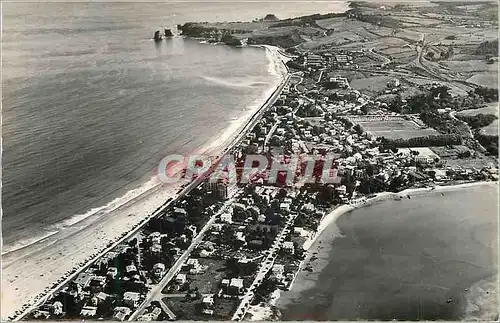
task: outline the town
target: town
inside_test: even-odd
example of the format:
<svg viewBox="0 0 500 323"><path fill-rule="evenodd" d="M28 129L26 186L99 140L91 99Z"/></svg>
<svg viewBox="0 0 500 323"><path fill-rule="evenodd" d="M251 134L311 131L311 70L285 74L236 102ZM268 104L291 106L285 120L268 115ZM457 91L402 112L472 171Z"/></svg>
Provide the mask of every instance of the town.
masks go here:
<svg viewBox="0 0 500 323"><path fill-rule="evenodd" d="M248 320L254 307L272 305L277 292L291 289L296 275L302 270L312 270L304 260L308 245L314 240L319 224L330 212L343 205L362 205L384 191L397 193L410 188L427 188L473 182L498 180L498 135L487 135L482 128L498 122L493 113L471 114L472 110L487 111L498 104L498 91L438 72L437 55L448 55L440 41L423 39L396 45L402 52L389 54L390 50L374 49L377 39L370 38L341 47L315 40L319 45L310 49L286 50L290 58L286 63L290 77L275 102L264 111L256 123L227 154L239 162L249 155L259 154L286 165L292 156L317 157L316 168L321 169L322 156L334 156L332 167L339 175L338 183L323 183L320 172L313 171L314 181L301 181L281 171L276 181L269 180L270 168L253 173L248 183L230 183L222 179L214 183L204 179L187 194L172 201L137 232L90 264L70 281L49 295L23 319L67 320L72 319L137 320ZM398 67L407 59L408 52L414 52L417 58L411 67ZM342 18L318 19L317 25L336 24ZM305 161L294 170L298 174L305 174ZM238 174L245 170L238 165Z"/></svg>

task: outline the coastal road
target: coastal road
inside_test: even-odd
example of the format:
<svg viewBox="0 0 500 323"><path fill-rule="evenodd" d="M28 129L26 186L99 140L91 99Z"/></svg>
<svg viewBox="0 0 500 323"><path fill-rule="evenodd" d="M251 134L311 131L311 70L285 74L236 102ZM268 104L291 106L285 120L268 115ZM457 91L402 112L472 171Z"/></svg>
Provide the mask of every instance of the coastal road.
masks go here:
<svg viewBox="0 0 500 323"><path fill-rule="evenodd" d="M92 265L96 261L101 258L107 253L123 242L137 234L152 218L159 216L172 204L187 194L202 182L204 177L200 176L184 187L177 195L175 199L168 201L161 206L149 216L139 223L126 234L119 238L110 246L99 252L83 265L79 267L76 271L70 274L60 283L53 288L45 291L41 294L32 302L23 306L19 313L12 318L13 321L18 321L24 318L31 312L46 302L50 296L54 294L61 289L82 272ZM260 119L262 115L277 99L281 93L285 85L289 82L291 75L287 73L271 95L266 101L259 110L254 113L243 128L228 146L223 151L221 155L225 154L235 147L239 143L241 139Z"/></svg>
<svg viewBox="0 0 500 323"><path fill-rule="evenodd" d="M190 245L178 259L175 263L169 270L167 273L157 285L153 286L148 295L141 305L136 309L134 313L130 316L129 321L136 320L140 316L153 300L160 300L160 304L163 296L162 291L175 276L179 271L184 263L190 255L192 251L202 240L206 232L213 224L220 215L234 202L241 191L234 191L234 195L227 200L219 211L211 217L193 240Z"/></svg>

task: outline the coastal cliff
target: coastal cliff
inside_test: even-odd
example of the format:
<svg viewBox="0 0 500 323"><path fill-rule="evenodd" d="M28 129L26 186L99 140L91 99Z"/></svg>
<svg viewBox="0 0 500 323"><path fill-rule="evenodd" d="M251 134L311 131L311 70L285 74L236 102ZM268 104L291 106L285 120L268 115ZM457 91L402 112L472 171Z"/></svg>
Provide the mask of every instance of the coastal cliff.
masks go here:
<svg viewBox="0 0 500 323"><path fill-rule="evenodd" d="M177 26L182 35L195 38L202 38L216 42L223 42L229 45L241 45L242 41L247 40L247 44L263 44L279 46L286 49L294 47L303 43L309 40L320 38L332 31L320 26L316 22L322 19L346 17L346 13L332 13L328 14L317 14L281 20L273 14L267 14L264 18L256 19L251 22L229 22L225 23L189 22Z"/></svg>
<svg viewBox="0 0 500 323"><path fill-rule="evenodd" d="M253 30L237 29L224 28L225 26L216 27L215 25L192 23L185 23L187 24L177 26L179 31L180 29L182 35L195 38L204 38L213 41L222 42L228 45L236 46L241 45L243 40L246 39L248 44L265 44L279 46L283 48L288 48L293 47L304 42L304 40L301 36L301 32L296 28L273 28L263 32L257 32Z"/></svg>

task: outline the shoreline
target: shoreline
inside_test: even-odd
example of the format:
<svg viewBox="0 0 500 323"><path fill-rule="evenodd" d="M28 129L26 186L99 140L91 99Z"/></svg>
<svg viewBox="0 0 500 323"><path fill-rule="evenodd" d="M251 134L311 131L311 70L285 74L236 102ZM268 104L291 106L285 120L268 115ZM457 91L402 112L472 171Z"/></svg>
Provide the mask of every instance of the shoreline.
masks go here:
<svg viewBox="0 0 500 323"><path fill-rule="evenodd" d="M148 191L141 193L140 201L134 200L124 203L111 210L106 216L95 219L91 216L86 217L70 226L74 232L66 232L62 237L56 238L61 232L56 233L49 237L43 237L36 240L43 243L42 247L37 247L33 244L23 246L2 255L2 270L4 274L2 281L2 321L18 312L14 320L19 320L44 301L49 295L57 290L103 255L128 238L135 234L152 218L182 196L201 183L200 179L191 181L178 193L180 186L169 186L170 190L162 190L163 195L150 196L165 186L160 183L153 187L153 192ZM254 125L269 106L273 104L290 78L287 67L282 73L277 75L281 78L271 87L272 91L263 103L256 104L254 108L242 117L237 119L243 119L231 135L220 141L220 137L214 138L204 149L205 153L216 153L221 157L234 147ZM285 59L275 48L262 46L266 51L267 56L270 50L274 65L284 64ZM156 197L157 201L153 210L145 210L144 199L151 199ZM121 212L128 207L132 212L126 217L122 214L112 214ZM21 252L25 252L16 258L15 254ZM19 268L13 268L17 261ZM4 258L13 257L6 262ZM54 258L58 260L52 260L47 264L48 260ZM36 275L37 279L32 279Z"/></svg>
<svg viewBox="0 0 500 323"><path fill-rule="evenodd" d="M28 249L34 245L60 233L63 231L91 220L96 221L102 216L115 211L137 201L149 196L162 188L162 183L152 178L149 181L139 184L123 194L100 206L94 207L85 212L75 214L56 223L47 226L41 229L41 233L33 237L14 242L6 245L2 243L1 253L2 257L18 252L24 249ZM227 128L218 136L212 138L211 140L200 147L193 149L192 154L203 154L222 155L227 151L227 147L233 144L233 140L240 136L242 132L247 131L247 125L269 100L289 73L288 68L284 62L290 58L284 55L281 48L275 46L261 45L251 45L247 47L255 47L264 49L266 52L266 57L271 60L274 66L282 64L285 68L281 74L277 70L274 76L278 76L279 80L268 89L262 96L254 99L261 102L249 106L250 108L243 111L243 115L229 123ZM175 190L182 190L181 184L176 184ZM178 194L170 194L164 199L173 198ZM165 203L162 203L158 208L163 207ZM134 195L128 199L127 195Z"/></svg>
<svg viewBox="0 0 500 323"><path fill-rule="evenodd" d="M441 192L441 193L487 185L490 186L499 186L497 181L480 181L450 185L437 185L433 187L419 188L409 188L397 193L391 192L382 192L371 198L365 200L364 202L356 204L344 204L337 207L328 213L322 218L318 227L311 237L304 242L303 248L306 252L306 257L300 263L293 279L287 291L292 291L293 285L298 274L303 270L305 262L312 256L311 252L311 248L320 237L323 231L336 222L339 217L354 210L372 205L376 203L407 196L420 196L435 192ZM286 292L280 289L276 289L280 292L273 293L269 303L252 306L250 321L273 320L274 313L273 308L275 308L281 293Z"/></svg>
<svg viewBox="0 0 500 323"><path fill-rule="evenodd" d="M465 189L473 187L486 185L493 186L498 186L498 182L492 181L479 181L477 182L473 182L449 185L437 185L433 187L419 188L409 188L397 193L391 192L384 192L378 193L373 197L365 200L365 202L353 205L354 204L346 204L339 206L323 217L313 237L309 239L304 243L303 247L307 252L321 234L330 224L334 223L340 216L356 209L365 207L373 204L377 202L380 202L401 197L405 197L411 194L417 196L433 192L445 192L460 189Z"/></svg>

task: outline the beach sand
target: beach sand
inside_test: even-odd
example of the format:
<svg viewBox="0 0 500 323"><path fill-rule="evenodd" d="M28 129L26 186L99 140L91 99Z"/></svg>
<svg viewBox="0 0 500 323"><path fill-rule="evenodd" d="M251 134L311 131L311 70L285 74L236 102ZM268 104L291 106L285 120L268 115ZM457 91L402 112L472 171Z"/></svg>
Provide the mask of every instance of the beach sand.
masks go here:
<svg viewBox="0 0 500 323"><path fill-rule="evenodd" d="M107 247L110 242L116 241L125 233L129 232L145 219L168 199L175 196L180 187L185 181L169 185L158 183L142 195L120 206L111 205L109 210L104 209L90 216L64 224L56 231L52 232L43 239L35 239L32 244L2 254L2 287L0 317L4 320L28 304L32 305L39 300L38 296L51 290L52 285L63 278L68 276L73 269L82 267ZM213 155L220 155L225 148L241 135L242 131L255 113L261 109L263 103L276 89L287 73L286 67L281 61L289 58L280 55L279 48L271 46L265 46L267 55L269 59L269 68L277 77L276 84L264 95L268 96L260 99L261 102L248 108L247 112L231 124L226 132L213 139L211 144L193 153L197 154L202 153Z"/></svg>
<svg viewBox="0 0 500 323"><path fill-rule="evenodd" d="M469 317L479 317L479 313L488 313L480 317L493 317L490 309L496 305L496 285L491 277L497 273L497 254L498 224L496 204L498 200L498 184L491 183L475 183L429 189L410 190L397 194L405 197L402 201L394 201L395 193L382 193L373 200L387 200L379 203L367 202L368 207L355 210L352 206L338 209L325 218L320 227L324 232L310 245L308 255L304 262L312 264L313 272L300 271L291 291L282 293L278 303L283 320L345 320L368 319L390 320L395 318L409 320L460 319L470 312ZM477 295L489 296L478 300ZM490 283L477 283L485 280ZM406 198L409 193L412 200Z"/></svg>

